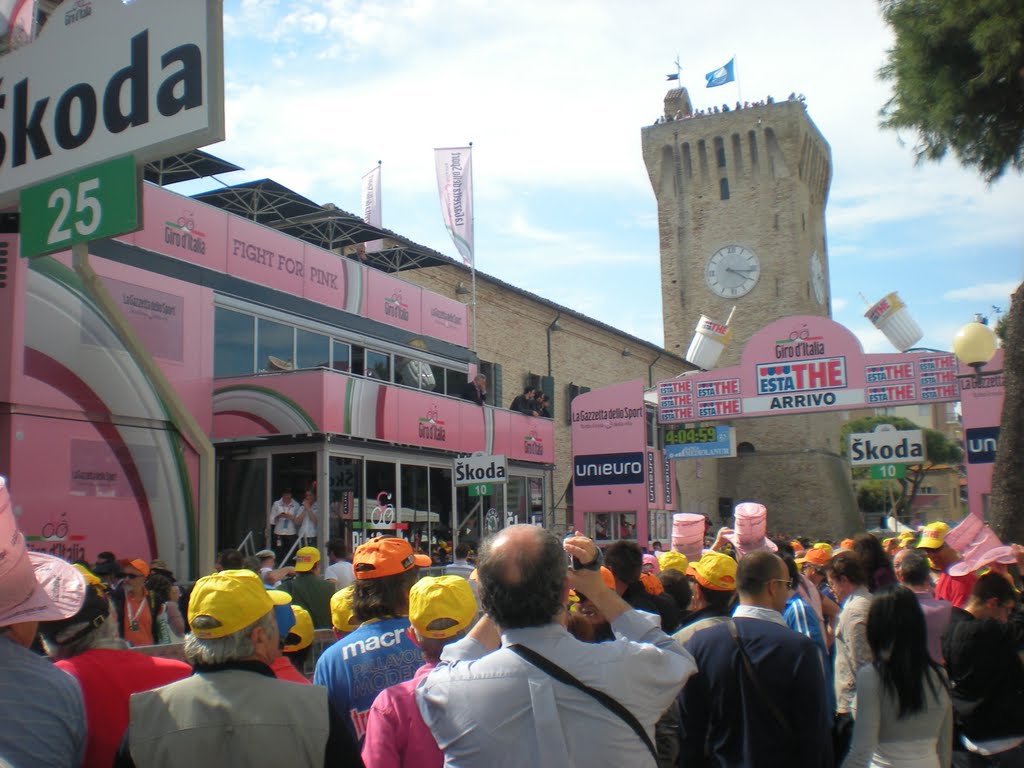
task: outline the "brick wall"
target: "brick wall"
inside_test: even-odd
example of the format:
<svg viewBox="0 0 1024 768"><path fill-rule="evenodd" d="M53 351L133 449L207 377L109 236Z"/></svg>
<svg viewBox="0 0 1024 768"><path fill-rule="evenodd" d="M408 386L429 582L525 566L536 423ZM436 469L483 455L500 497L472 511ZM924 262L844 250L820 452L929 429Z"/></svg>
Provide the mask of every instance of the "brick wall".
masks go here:
<svg viewBox="0 0 1024 768"><path fill-rule="evenodd" d="M566 523L566 501L564 496L572 471L570 430L567 419L568 388L570 384L595 388L638 378L647 383L672 377L693 367L677 356L576 314L563 312L544 301L510 289L502 283L478 275L477 286L477 353L481 360L499 364L502 371L502 406L506 407L521 390L528 375L548 375L548 328L557 318L560 329L550 333L550 372L554 379L555 466L547 504L553 509L551 528L564 531ZM457 286L470 284L469 272L457 264L403 271L401 277L436 292L467 303L471 296L456 294Z"/></svg>

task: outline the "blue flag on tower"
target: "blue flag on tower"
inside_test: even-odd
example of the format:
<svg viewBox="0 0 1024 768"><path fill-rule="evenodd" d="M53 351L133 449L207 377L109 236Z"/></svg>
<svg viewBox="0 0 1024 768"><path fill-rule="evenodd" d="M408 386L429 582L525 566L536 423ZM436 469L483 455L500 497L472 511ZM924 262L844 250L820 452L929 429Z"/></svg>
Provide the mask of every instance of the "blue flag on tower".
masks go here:
<svg viewBox="0 0 1024 768"><path fill-rule="evenodd" d="M725 65L711 72L706 74L707 88L716 87L735 81L734 64L734 57Z"/></svg>

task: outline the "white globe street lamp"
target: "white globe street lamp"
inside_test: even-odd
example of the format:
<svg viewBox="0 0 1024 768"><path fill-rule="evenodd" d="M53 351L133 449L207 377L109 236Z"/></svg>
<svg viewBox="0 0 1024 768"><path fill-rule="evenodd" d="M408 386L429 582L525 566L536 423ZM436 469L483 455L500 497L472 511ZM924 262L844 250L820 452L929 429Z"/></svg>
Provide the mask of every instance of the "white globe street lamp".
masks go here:
<svg viewBox="0 0 1024 768"><path fill-rule="evenodd" d="M961 327L954 337L952 345L955 356L966 365L974 369L976 379L980 380L983 375L982 368L994 357L997 347L997 336L993 330L980 321L981 317L976 315L975 320Z"/></svg>

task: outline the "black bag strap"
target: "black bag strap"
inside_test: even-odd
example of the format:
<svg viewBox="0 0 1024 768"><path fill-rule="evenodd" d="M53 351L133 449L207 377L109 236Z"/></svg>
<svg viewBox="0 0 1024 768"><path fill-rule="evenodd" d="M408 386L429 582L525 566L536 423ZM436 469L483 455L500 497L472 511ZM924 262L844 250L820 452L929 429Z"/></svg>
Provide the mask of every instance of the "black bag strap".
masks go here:
<svg viewBox="0 0 1024 768"><path fill-rule="evenodd" d="M763 703L781 727L785 736L790 739L794 739L794 732L786 718L764 688L739 638L735 622L730 618L727 623L729 632L738 650L747 676Z"/></svg>
<svg viewBox="0 0 1024 768"><path fill-rule="evenodd" d="M657 751L646 730L633 714L614 698L603 692L587 685L579 680L569 672L535 651L520 644L513 644L506 647L519 656L548 674L559 682L575 688L591 696L607 709L624 721L645 744L656 764L658 759Z"/></svg>

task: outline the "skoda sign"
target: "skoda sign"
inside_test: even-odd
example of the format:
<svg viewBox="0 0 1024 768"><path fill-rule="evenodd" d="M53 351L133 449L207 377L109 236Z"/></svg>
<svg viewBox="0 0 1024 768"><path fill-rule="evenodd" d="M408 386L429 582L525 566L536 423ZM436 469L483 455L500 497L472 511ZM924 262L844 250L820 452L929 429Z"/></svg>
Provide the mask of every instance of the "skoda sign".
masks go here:
<svg viewBox="0 0 1024 768"><path fill-rule="evenodd" d="M645 457L643 452L610 454L582 455L574 457L574 483L578 486L632 485L645 483Z"/></svg>
<svg viewBox="0 0 1024 768"><path fill-rule="evenodd" d="M43 28L37 40L0 58L0 204L10 204L19 190L113 158L131 154L140 164L224 139L222 0L133 0L91 0L91 13L68 25L58 13Z"/></svg>
<svg viewBox="0 0 1024 768"><path fill-rule="evenodd" d="M851 467L894 463L917 464L925 461L925 444L923 430L900 430L890 429L866 433L854 433L849 435L849 454Z"/></svg>

